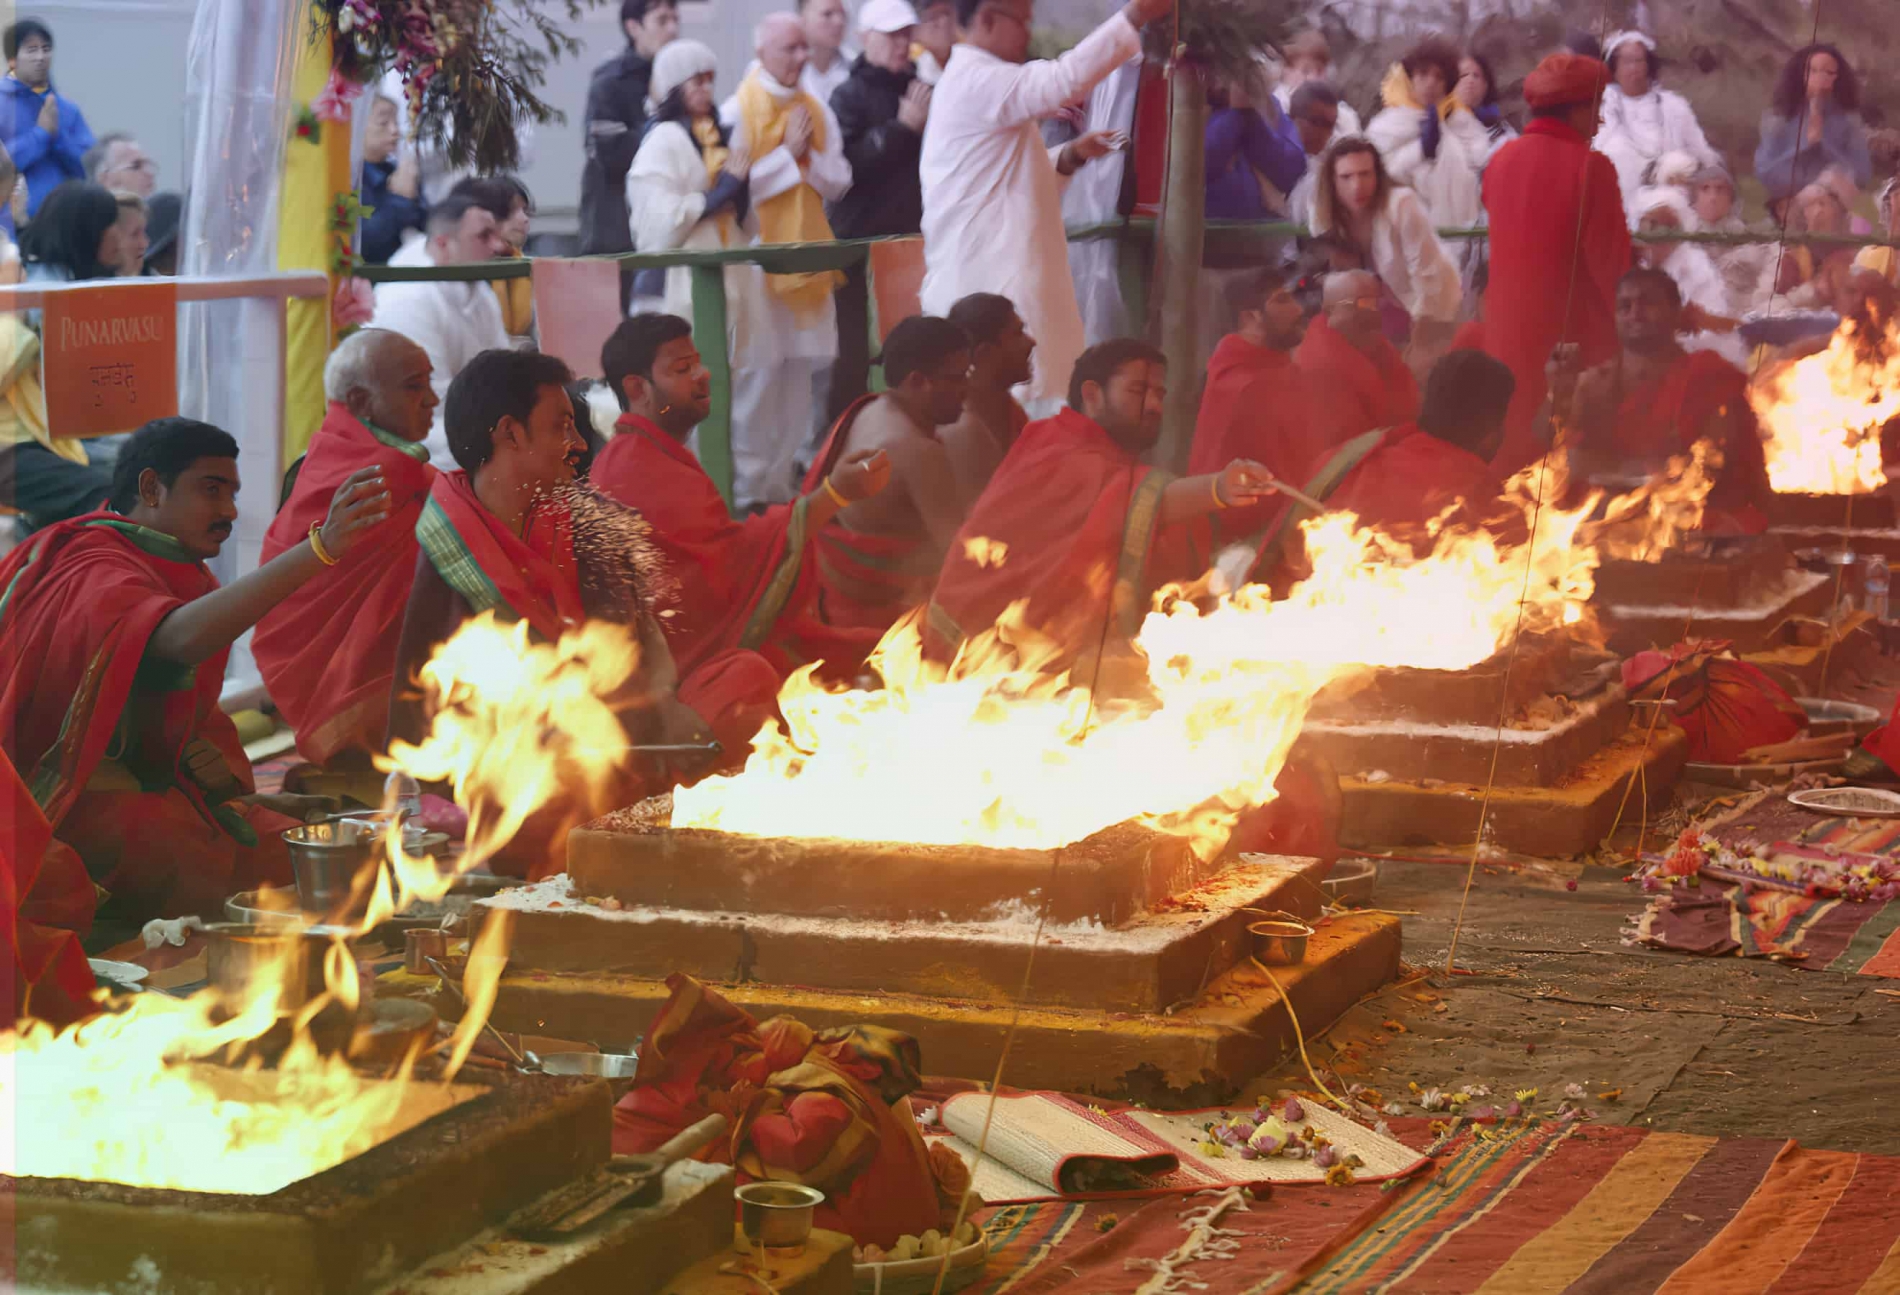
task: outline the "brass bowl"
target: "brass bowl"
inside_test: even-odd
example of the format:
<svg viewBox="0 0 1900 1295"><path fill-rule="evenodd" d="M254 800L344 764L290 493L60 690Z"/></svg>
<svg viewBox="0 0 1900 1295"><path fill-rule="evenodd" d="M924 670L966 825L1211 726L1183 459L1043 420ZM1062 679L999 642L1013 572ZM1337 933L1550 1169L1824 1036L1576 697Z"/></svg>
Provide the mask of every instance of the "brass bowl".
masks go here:
<svg viewBox="0 0 1900 1295"><path fill-rule="evenodd" d="M760 1181L738 1187L734 1194L740 1206L740 1227L748 1248L754 1252L762 1250L770 1257L792 1257L802 1254L812 1229L815 1208L826 1199L824 1192L800 1184Z"/></svg>
<svg viewBox="0 0 1900 1295"><path fill-rule="evenodd" d="M1303 962L1310 937L1314 934L1314 928L1300 921L1274 919L1253 922L1247 928L1254 941L1254 956L1265 964L1278 966L1295 965Z"/></svg>

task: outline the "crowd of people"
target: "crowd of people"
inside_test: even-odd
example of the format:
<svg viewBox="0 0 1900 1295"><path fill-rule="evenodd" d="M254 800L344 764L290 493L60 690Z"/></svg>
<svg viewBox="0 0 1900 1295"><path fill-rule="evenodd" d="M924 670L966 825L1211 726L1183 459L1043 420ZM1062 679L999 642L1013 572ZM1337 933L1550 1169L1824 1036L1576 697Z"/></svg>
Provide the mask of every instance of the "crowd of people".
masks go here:
<svg viewBox="0 0 1900 1295"><path fill-rule="evenodd" d="M346 770L425 728L417 671L462 624L490 611L548 642L588 619L622 623L640 646L638 675L614 700L632 743L705 748L702 760L635 759L598 807L627 802L741 757L793 671L875 686L871 649L907 624L937 669L1001 642L1051 668L1117 681L1154 590L1202 575L1217 552L1279 586L1305 562L1285 484L1423 545L1447 513L1497 529L1504 477L1549 450L1558 427L1577 482L1641 477L1706 439L1722 451L1709 526L1749 532L1765 525L1767 478L1738 360L1736 320L1774 293L1855 315L1896 289L1892 252L1792 241L1789 256L1632 239L1632 232L1737 228L1737 188L1639 32L1545 57L1522 83L1529 119L1507 121L1489 62L1434 37L1393 66L1362 129L1316 32L1291 42L1282 83L1220 86L1208 128L1210 210L1299 217L1309 234L1279 252L1209 271L1225 322L1205 372L1180 373L1145 339L1091 335L1064 232L1065 182L1125 154L1125 123L1089 115L1136 98L1118 83L1173 0L1134 0L1058 59L1029 58L1031 0L865 0L851 25L838 0L809 0L758 25L753 64L729 77L706 45L680 37L673 0L625 0L626 53L599 69L590 88L581 226L590 251L712 249L922 233L921 311L887 327L876 358L826 262L728 266L726 334L696 335L686 270L634 274L591 385L540 349L525 280L390 282L377 289L374 321L337 345L323 374L328 416L284 488L259 568L220 588L207 572L236 519L237 445L224 430L177 417L147 424L102 461L48 427L33 394L34 321L8 320L7 454L34 532L0 569L6 749L67 852L26 915L71 930L99 886L111 911L137 917L197 911L237 888L288 877L278 829L299 807L259 795L218 697L229 648L247 629L270 695L313 765ZM150 158L121 134L96 141L50 83L51 35L24 21L7 33L9 144L25 182L20 250L27 279L70 281L139 273L152 259ZM397 103L368 100L363 249L402 265L463 265L523 254L534 200L511 178L436 176L405 153ZM1758 173L1790 234L1849 230L1872 164L1850 66L1836 48L1801 50L1764 125ZM1314 853L1325 777L1294 764L1270 813L1241 825L1247 847ZM695 449L713 399L705 352L732 359L732 494L724 496ZM1154 463L1166 392L1204 383L1185 476ZM563 844L531 823L500 867L558 871ZM1440 240L1444 224L1487 226L1481 255ZM1880 191L1884 232L1896 230L1892 181Z"/></svg>

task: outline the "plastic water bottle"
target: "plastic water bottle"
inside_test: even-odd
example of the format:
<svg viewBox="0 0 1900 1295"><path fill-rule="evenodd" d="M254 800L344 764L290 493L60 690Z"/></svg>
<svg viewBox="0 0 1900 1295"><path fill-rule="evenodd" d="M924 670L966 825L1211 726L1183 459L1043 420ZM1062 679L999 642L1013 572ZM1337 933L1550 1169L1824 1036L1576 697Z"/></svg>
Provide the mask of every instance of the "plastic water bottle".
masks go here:
<svg viewBox="0 0 1900 1295"><path fill-rule="evenodd" d="M397 813L400 821L419 817L421 810L421 789L416 780L405 772L398 770L390 773L385 781L384 794L384 804Z"/></svg>
<svg viewBox="0 0 1900 1295"><path fill-rule="evenodd" d="M1875 555L1867 558L1863 570L1863 580L1865 596L1864 609L1883 622L1888 618L1891 571L1886 556Z"/></svg>

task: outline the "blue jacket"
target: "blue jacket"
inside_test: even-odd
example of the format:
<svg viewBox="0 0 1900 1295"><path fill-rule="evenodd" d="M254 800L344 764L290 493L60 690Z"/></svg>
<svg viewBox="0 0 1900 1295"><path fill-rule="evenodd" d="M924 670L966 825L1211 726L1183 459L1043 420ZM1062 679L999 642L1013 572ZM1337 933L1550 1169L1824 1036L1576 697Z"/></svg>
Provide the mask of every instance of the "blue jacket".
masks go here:
<svg viewBox="0 0 1900 1295"><path fill-rule="evenodd" d="M1870 184L1872 168L1866 128L1858 113L1845 112L1830 100L1822 119L1822 140L1818 146L1806 143L1804 120L1783 118L1771 109L1761 120L1760 140L1755 157L1756 176L1766 187L1771 201L1788 198L1816 180L1828 166L1839 165L1851 175L1856 185L1865 188Z"/></svg>
<svg viewBox="0 0 1900 1295"><path fill-rule="evenodd" d="M365 262L378 265L386 264L400 247L404 231L411 229L425 229L428 213L427 204L419 197L407 198L389 191L388 182L395 169L395 163L386 161L382 163L365 162L362 168L360 202L373 210L361 223L360 255Z"/></svg>
<svg viewBox="0 0 1900 1295"><path fill-rule="evenodd" d="M17 169L28 179L28 214L36 213L48 193L62 182L85 177L83 154L94 145L95 138L77 104L51 88L40 94L10 75L0 79L0 136ZM48 93L56 96L59 107L60 123L57 135L50 135L38 126L38 118Z"/></svg>

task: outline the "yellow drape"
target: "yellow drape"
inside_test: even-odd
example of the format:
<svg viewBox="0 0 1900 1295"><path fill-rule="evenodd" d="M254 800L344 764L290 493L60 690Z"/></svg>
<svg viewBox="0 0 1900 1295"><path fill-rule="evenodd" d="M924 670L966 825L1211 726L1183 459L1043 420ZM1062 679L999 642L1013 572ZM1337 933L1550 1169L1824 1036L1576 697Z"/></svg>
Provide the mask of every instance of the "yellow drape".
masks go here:
<svg viewBox="0 0 1900 1295"><path fill-rule="evenodd" d="M1412 87L1411 78L1405 71L1402 63L1395 63L1389 68L1381 87L1382 102L1385 106L1420 110L1424 107L1418 101ZM1455 110L1465 105L1449 91L1437 107L1441 120L1448 119Z"/></svg>
<svg viewBox="0 0 1900 1295"><path fill-rule="evenodd" d="M813 151L825 147L825 112L815 99L800 90L781 102L768 91L756 73L743 81L737 95L740 116L752 159L760 159L781 145L792 109L803 105L814 123L810 146ZM809 184L799 184L779 195L753 204L759 221L761 242L768 244L833 240L833 234L825 214L823 201ZM816 313L845 280L841 272L829 271L768 276L767 283L778 298L800 316ZM809 156L800 162L801 174L809 169Z"/></svg>

